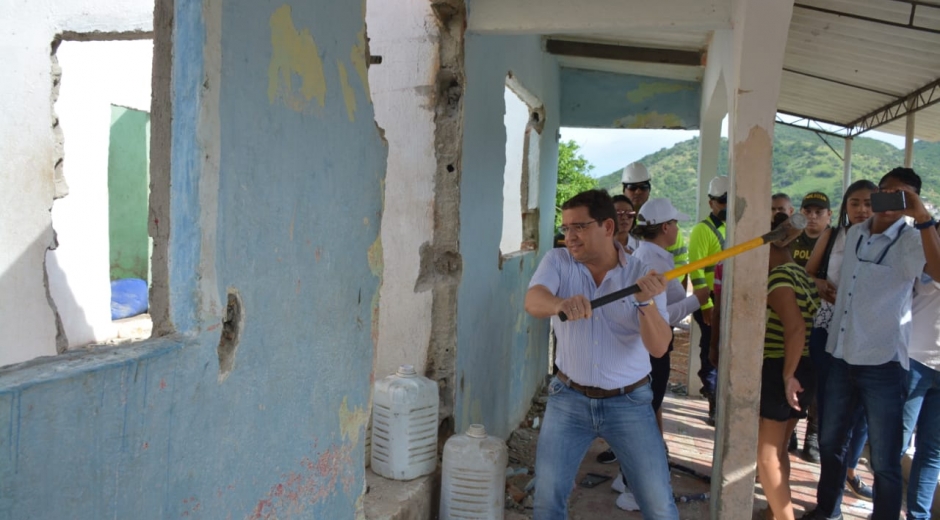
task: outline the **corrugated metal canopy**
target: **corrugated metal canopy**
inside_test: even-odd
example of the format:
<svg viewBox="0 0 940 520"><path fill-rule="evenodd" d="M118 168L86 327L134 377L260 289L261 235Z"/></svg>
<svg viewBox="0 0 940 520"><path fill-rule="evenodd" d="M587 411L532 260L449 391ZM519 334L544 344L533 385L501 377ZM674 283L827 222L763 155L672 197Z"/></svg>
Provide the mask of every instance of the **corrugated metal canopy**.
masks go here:
<svg viewBox="0 0 940 520"><path fill-rule="evenodd" d="M905 135L905 114L911 109L917 111L915 137L931 141L940 141L940 0L796 0L789 32L778 108L780 112L842 127L841 135L856 135L872 128L899 135ZM671 49L706 50L709 30L657 30L631 29L628 34L602 33L553 35L548 38ZM674 78L691 79L701 77L701 67L624 62L586 57L561 57L562 66Z"/></svg>
<svg viewBox="0 0 940 520"><path fill-rule="evenodd" d="M940 1L866 0L798 0L795 4L789 34L778 110L847 127L854 134L893 116L903 116L904 109L879 117L878 111L922 88L936 82L940 76ZM916 115L916 137L932 141L940 140L940 114L935 105ZM905 135L905 120L901 117L877 128L882 131ZM939 91L928 100L940 99Z"/></svg>

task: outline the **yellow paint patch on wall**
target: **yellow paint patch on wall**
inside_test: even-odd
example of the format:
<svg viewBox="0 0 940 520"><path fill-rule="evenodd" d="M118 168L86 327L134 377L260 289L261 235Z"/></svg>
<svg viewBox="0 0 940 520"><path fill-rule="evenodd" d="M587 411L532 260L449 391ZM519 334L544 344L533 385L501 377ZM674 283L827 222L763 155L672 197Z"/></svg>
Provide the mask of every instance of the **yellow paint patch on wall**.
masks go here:
<svg viewBox="0 0 940 520"><path fill-rule="evenodd" d="M277 9L270 18L272 53L269 68L269 81L268 92L269 102L273 104L280 97L289 108L301 113L310 103L315 96L321 108L325 105L326 83L322 62L315 42L308 30L298 31L292 19L291 7L285 4ZM300 77L299 89L294 89L294 74Z"/></svg>
<svg viewBox="0 0 940 520"><path fill-rule="evenodd" d="M337 61L337 65L342 89L348 117L351 123L355 121L356 101L354 92L348 81L348 76L345 65L342 61Z"/></svg>
<svg viewBox="0 0 940 520"><path fill-rule="evenodd" d="M371 302L372 315L371 324L371 335L374 347L377 348L380 327L379 320L379 308L381 288L383 283L384 255L380 232L375 241L368 251L368 263L371 271L379 280L379 282Z"/></svg>
<svg viewBox="0 0 940 520"><path fill-rule="evenodd" d="M357 44L352 47L350 55L351 63L357 72L368 100L371 104L371 93L369 85L368 74L366 38L365 35L366 29L364 25L357 35Z"/></svg>
<svg viewBox="0 0 940 520"><path fill-rule="evenodd" d="M344 397L339 412L341 434L343 438L348 438L352 444L357 444L361 433L365 428L368 422L369 417L369 413L360 406L355 407L351 411L348 406L348 397Z"/></svg>
<svg viewBox="0 0 940 520"><path fill-rule="evenodd" d="M673 83L657 82L652 83L641 83L638 88L627 92L625 97L632 103L639 103L662 94L668 94L693 89L692 85L686 85Z"/></svg>
<svg viewBox="0 0 940 520"><path fill-rule="evenodd" d="M377 277L381 277L384 268L383 249L381 238L381 234L380 233L368 251L368 262L372 273Z"/></svg>
<svg viewBox="0 0 940 520"><path fill-rule="evenodd" d="M686 126L683 120L676 114L661 114L654 111L644 114L635 115L617 119L612 124L614 128L651 129L684 129Z"/></svg>

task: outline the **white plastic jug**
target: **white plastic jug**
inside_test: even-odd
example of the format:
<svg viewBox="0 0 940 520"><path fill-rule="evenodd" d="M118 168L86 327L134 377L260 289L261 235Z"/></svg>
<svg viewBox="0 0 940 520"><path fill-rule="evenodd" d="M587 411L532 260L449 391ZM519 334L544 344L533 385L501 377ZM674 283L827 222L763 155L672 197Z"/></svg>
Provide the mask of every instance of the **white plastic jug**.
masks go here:
<svg viewBox="0 0 940 520"><path fill-rule="evenodd" d="M401 365L397 373L377 381L374 386L371 455L371 468L377 475L396 480L408 480L432 473L436 469L439 398L439 392L437 383L416 373L413 365Z"/></svg>
<svg viewBox="0 0 940 520"><path fill-rule="evenodd" d="M506 445L501 439L487 436L484 425L474 424L469 427L466 434L453 436L446 442L443 453L442 487L440 505L440 520L472 519L491 520L504 518L505 486L508 451Z"/></svg>

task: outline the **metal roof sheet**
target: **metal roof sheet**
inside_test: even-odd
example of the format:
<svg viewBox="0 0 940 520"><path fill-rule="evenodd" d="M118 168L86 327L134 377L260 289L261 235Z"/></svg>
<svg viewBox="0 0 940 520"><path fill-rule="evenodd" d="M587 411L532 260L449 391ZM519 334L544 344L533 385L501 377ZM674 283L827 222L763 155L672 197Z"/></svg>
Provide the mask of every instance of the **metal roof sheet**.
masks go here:
<svg viewBox="0 0 940 520"><path fill-rule="evenodd" d="M940 1L930 5L922 2L912 3L901 0L798 0L794 7L784 62L784 71L778 108L782 111L846 126L940 78L940 33L922 29L940 29ZM940 140L940 120L934 121L940 114L935 106L924 109L916 121L916 137L929 140ZM877 128L885 132L905 134L905 121L901 119Z"/></svg>

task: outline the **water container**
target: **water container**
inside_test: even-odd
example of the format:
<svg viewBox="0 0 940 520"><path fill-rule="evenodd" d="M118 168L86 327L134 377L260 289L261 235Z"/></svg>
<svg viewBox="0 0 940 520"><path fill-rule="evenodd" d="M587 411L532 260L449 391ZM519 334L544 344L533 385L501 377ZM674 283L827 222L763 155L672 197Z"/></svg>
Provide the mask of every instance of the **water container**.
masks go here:
<svg viewBox="0 0 940 520"><path fill-rule="evenodd" d="M377 381L374 388L371 452L371 468L377 475L396 480L408 480L432 473L436 469L439 398L438 384L430 379L417 375L412 365L401 365L397 373Z"/></svg>
<svg viewBox="0 0 940 520"><path fill-rule="evenodd" d="M506 445L501 439L487 436L484 425L475 424L470 426L465 435L453 435L445 444L443 455L442 485L440 505L440 520L473 519L484 519L491 520L504 518L506 468L508 463L508 453Z"/></svg>

